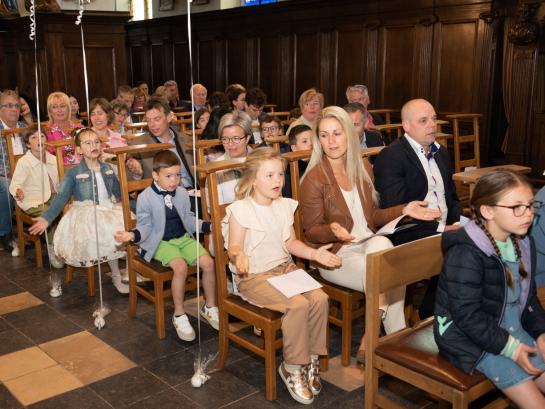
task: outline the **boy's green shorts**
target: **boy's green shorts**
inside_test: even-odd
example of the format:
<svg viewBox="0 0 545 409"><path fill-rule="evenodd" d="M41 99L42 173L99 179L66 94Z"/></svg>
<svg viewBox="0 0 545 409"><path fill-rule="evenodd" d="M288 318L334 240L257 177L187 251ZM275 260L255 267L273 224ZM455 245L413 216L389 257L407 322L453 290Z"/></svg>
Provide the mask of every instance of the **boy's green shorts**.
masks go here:
<svg viewBox="0 0 545 409"><path fill-rule="evenodd" d="M161 241L155 253L153 258L161 262L164 266L168 266L174 259L183 258L188 265L195 265L197 258L197 243L199 247L199 257L208 254L207 250L199 243L188 234L185 234L184 236L166 241Z"/></svg>

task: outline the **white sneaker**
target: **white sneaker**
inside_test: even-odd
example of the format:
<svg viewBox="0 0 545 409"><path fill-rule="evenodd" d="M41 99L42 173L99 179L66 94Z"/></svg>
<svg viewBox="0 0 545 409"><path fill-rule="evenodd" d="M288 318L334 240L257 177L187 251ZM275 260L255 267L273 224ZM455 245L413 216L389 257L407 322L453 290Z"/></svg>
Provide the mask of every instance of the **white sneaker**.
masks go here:
<svg viewBox="0 0 545 409"><path fill-rule="evenodd" d="M121 282L121 277L117 276L119 277L112 277L112 283L119 293L124 294L128 294L129 292L129 285L125 284Z"/></svg>
<svg viewBox="0 0 545 409"><path fill-rule="evenodd" d="M177 333L179 338L185 341L192 341L197 337L192 327L186 314L176 317L174 314L172 320Z"/></svg>
<svg viewBox="0 0 545 409"><path fill-rule="evenodd" d="M200 315L205 319L206 319L211 326L216 330L219 331L219 312L218 307L208 307L205 305L203 305L200 311Z"/></svg>
<svg viewBox="0 0 545 409"><path fill-rule="evenodd" d="M18 243L15 239L11 241L12 251L11 253L12 257L18 257L20 253L19 250Z"/></svg>
<svg viewBox="0 0 545 409"><path fill-rule="evenodd" d="M126 268L120 270L121 277L121 281L126 284L129 284L129 278L128 271ZM137 283L141 283L153 281L151 279L144 277L137 273L136 277L137 279Z"/></svg>

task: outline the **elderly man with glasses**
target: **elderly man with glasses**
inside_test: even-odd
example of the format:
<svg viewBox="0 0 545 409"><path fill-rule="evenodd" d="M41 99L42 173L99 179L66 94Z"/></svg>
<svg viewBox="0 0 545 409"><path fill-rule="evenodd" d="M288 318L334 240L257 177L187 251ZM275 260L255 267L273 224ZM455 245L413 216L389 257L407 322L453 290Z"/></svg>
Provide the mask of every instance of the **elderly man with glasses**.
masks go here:
<svg viewBox="0 0 545 409"><path fill-rule="evenodd" d="M18 255L16 244L12 239L12 213L13 201L9 192L10 176L11 172L8 155L6 141L5 137L0 137L0 245L4 250L12 252L12 255ZM19 121L21 110L21 106L18 94L12 90L6 90L0 94L0 129L13 129L26 127L25 123ZM21 155L25 153L26 149L22 139L19 134L13 138L13 150L16 155Z"/></svg>

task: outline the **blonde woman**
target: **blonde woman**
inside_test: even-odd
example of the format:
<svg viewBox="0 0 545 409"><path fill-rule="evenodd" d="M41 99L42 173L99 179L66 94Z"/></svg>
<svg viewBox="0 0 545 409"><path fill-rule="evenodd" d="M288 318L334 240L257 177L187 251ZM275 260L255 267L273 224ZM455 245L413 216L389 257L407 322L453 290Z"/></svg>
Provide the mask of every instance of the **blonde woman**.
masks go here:
<svg viewBox="0 0 545 409"><path fill-rule="evenodd" d="M381 226L403 214L419 219L431 219L441 216L437 210L427 209L426 202L414 201L407 204L384 209L379 208L377 195L373 183L372 167L367 160L362 160L359 144L351 118L341 107L332 106L324 109L321 116L317 121L317 137L313 138L311 158L301 184L301 210L305 239L312 247L318 247L326 243L333 243L331 250L342 259L342 266L335 269L319 268L321 276L330 282L364 292L366 261L366 254L390 248L392 244L386 237L376 236L360 244L353 243L371 235ZM386 334L405 328L404 311L405 288L397 288L382 296L380 310ZM363 351L363 343L359 350Z"/></svg>
<svg viewBox="0 0 545 409"><path fill-rule="evenodd" d="M53 92L48 96L47 103L47 109L49 117L49 121L44 129L48 141L57 141L71 139L71 134L74 129L82 127L81 123L77 122L71 118L71 104L68 95L62 92ZM80 162L80 157L75 151L73 145L69 145L62 148L63 162L66 165L76 164ZM48 148L49 152L55 155L55 148Z"/></svg>

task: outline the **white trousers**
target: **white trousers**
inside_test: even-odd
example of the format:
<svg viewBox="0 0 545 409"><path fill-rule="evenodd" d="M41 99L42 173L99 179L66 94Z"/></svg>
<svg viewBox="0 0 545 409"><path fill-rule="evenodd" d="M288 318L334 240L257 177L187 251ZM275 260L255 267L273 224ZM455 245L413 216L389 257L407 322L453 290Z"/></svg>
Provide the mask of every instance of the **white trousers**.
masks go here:
<svg viewBox="0 0 545 409"><path fill-rule="evenodd" d="M325 269L319 268L319 272L324 279L338 285L357 291L365 292L366 272L366 255L371 253L388 249L394 247L390 240L383 236L376 236L359 245L343 246L336 255L342 257L342 267L335 269ZM387 334L397 331L406 327L404 314L405 294L405 287L399 287L391 290L386 293L382 294L379 302L381 311L384 311L383 318L383 324Z"/></svg>

